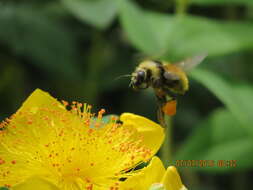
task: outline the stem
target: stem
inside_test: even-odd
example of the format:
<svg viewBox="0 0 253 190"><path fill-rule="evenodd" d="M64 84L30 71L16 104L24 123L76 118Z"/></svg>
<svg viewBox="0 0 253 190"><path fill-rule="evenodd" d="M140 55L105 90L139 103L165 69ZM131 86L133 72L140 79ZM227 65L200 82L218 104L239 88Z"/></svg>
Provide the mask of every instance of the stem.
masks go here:
<svg viewBox="0 0 253 190"><path fill-rule="evenodd" d="M199 178L196 172L193 171L189 168L185 168L182 170L184 181L185 179L185 184L188 184L189 187L196 187L200 186L201 183Z"/></svg>
<svg viewBox="0 0 253 190"><path fill-rule="evenodd" d="M161 159L166 167L170 164L168 163L172 163L172 121L171 117L169 117L165 115L164 117L165 123L165 139L163 144L161 148Z"/></svg>
<svg viewBox="0 0 253 190"><path fill-rule="evenodd" d="M176 14L179 15L183 15L187 12L188 4L188 0L175 0L176 2Z"/></svg>

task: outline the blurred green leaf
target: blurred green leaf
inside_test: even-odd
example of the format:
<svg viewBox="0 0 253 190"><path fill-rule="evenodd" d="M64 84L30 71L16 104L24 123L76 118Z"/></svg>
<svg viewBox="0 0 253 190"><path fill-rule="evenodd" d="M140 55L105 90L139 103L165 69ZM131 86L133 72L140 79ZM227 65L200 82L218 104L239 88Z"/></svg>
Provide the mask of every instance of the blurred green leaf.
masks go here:
<svg viewBox="0 0 253 190"><path fill-rule="evenodd" d="M0 190L10 190L6 187L0 187Z"/></svg>
<svg viewBox="0 0 253 190"><path fill-rule="evenodd" d="M102 29L106 28L112 21L115 17L118 9L118 2L116 2L121 0L62 0L62 1L66 8L68 8L77 18L94 26Z"/></svg>
<svg viewBox="0 0 253 190"><path fill-rule="evenodd" d="M253 167L252 161L253 157L253 142L252 138L233 115L228 111L224 109L219 110L214 112L209 118L199 125L189 137L183 144L181 148L177 153L176 158L178 160L215 160L215 167L196 167L194 168L200 170L215 171L221 171L236 170L245 169ZM225 161L236 160L237 167L220 167L217 165L219 160L227 160Z"/></svg>
<svg viewBox="0 0 253 190"><path fill-rule="evenodd" d="M162 16L157 14L150 17L147 16L146 12L142 11L139 7L130 1L125 1L121 3L120 14L120 20L123 28L127 35L130 40L136 47L149 55L159 55L163 53L168 45L168 39L170 31L170 26L167 17Z"/></svg>
<svg viewBox="0 0 253 190"><path fill-rule="evenodd" d="M14 69L12 65L6 65L6 66L1 68L0 75L0 93L5 90L8 85L11 85L11 82L13 82L11 79L12 74L15 72L15 67Z"/></svg>
<svg viewBox="0 0 253 190"><path fill-rule="evenodd" d="M230 110L234 117L238 119L242 125L246 129L250 132L251 135L253 135L253 130L252 126L253 120L253 112L252 114L253 107L253 103L251 102L253 95L253 90L251 86L243 85L244 86L239 86L233 85L229 83L224 80L219 76L216 74L209 71L202 70L198 69L194 69L196 70L192 71L191 76L196 80L204 85L220 99L227 107Z"/></svg>
<svg viewBox="0 0 253 190"><path fill-rule="evenodd" d="M253 31L253 23L217 21L201 17L192 16L188 15L183 17L174 16L170 16L166 14L157 13L148 11L144 11L129 1L124 1L121 5L120 13L121 23L130 41L140 50L150 56L159 56L165 59L177 58L177 59L201 53L207 53L211 56L217 56L251 48L253 47L253 38L251 38Z"/></svg>
<svg viewBox="0 0 253 190"><path fill-rule="evenodd" d="M8 117L8 114L12 114L14 110L18 109L17 108L17 105L20 105L20 102L24 100L25 92L24 94L26 84L25 79L26 75L22 66L22 65L12 60L5 59L5 60L2 59L0 63L1 67L0 78L0 96L5 98L0 98L0 105L8 104L9 108L5 106L3 106L3 114L0 114L0 119L5 119L3 118Z"/></svg>
<svg viewBox="0 0 253 190"><path fill-rule="evenodd" d="M192 0L189 2L193 4L204 5L229 5L233 4L240 5L253 5L253 1L251 0Z"/></svg>
<svg viewBox="0 0 253 190"><path fill-rule="evenodd" d="M31 6L25 5L5 5L0 7L0 24L2 29L0 31L0 41L7 45L15 53L26 57L32 59L32 63L50 73L59 73L73 77L77 77L78 71L75 67L76 59L77 56L75 52L75 42L69 31L53 19L48 17L37 9Z"/></svg>
<svg viewBox="0 0 253 190"><path fill-rule="evenodd" d="M253 40L250 36L252 35L253 31L253 24L244 22L232 22L218 21L205 18L201 17L191 16L186 16L184 17L170 17L170 24L173 29L170 34L169 45L167 52L164 57L169 59L171 57L182 58L188 56L190 56L204 52L208 53L209 56L218 56L234 52L252 48L253 46Z"/></svg>

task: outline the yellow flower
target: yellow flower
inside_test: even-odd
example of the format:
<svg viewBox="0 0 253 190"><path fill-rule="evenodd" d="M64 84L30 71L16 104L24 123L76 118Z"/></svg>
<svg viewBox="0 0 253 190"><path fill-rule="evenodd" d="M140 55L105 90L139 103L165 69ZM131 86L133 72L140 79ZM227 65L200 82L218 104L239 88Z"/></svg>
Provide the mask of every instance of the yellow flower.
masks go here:
<svg viewBox="0 0 253 190"><path fill-rule="evenodd" d="M156 153L163 141L164 137L164 131L159 125L143 117L128 113L124 113L119 117L123 124L119 124L113 117L110 122L104 123L102 119L103 109L99 112L96 120L90 110L90 106L74 102L70 106L65 102L61 103L43 91L36 89L23 104L21 108L10 118L0 124L3 129L0 129L0 186L13 187L14 190L32 190L41 188L41 190L90 190L105 189L117 190L119 185L119 178L130 176L134 173L131 169L140 163L148 160Z"/></svg>
<svg viewBox="0 0 253 190"><path fill-rule="evenodd" d="M137 172L137 174L133 175L128 178L122 183L120 185L120 190L149 190L153 189L170 190L187 190L183 184L179 175L176 168L173 166L169 166L166 171L161 161L158 157L153 157L149 165L141 170L141 171Z"/></svg>

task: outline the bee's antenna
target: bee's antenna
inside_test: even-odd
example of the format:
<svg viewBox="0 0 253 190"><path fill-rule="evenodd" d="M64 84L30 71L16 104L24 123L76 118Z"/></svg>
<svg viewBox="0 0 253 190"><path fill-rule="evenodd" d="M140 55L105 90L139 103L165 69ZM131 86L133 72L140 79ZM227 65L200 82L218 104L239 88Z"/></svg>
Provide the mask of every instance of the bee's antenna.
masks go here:
<svg viewBox="0 0 253 190"><path fill-rule="evenodd" d="M133 76L129 74L125 74L127 75L121 75L115 78L114 80L118 80L122 78L129 77Z"/></svg>
<svg viewBox="0 0 253 190"><path fill-rule="evenodd" d="M131 80L128 87L130 87L128 88L132 87L133 83L132 85L132 81Z"/></svg>

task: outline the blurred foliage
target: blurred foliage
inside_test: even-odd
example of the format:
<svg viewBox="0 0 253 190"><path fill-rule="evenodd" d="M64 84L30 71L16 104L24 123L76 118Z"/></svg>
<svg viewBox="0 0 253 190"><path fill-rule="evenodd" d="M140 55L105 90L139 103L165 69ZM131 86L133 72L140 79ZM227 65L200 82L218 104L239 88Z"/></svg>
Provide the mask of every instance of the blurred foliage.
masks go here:
<svg viewBox="0 0 253 190"><path fill-rule="evenodd" d="M117 0L113 1L109 0L87 1L79 0L74 1L70 0L62 0L63 4L72 12L77 18L94 26L102 29L106 28L112 21L115 17L117 12L118 6Z"/></svg>
<svg viewBox="0 0 253 190"><path fill-rule="evenodd" d="M72 77L75 76L72 65L76 60L74 39L71 35L67 29L65 29L54 20L50 18L40 10L37 10L32 6L24 4L16 6L12 5L3 5L0 14L0 21L2 30L0 30L0 35L1 41L7 45L15 54L20 55L29 55L31 58L34 64L38 64L38 68L39 67L53 73L58 72L60 67L64 74L72 74Z"/></svg>
<svg viewBox="0 0 253 190"><path fill-rule="evenodd" d="M8 188L4 187L0 187L0 190L8 190Z"/></svg>
<svg viewBox="0 0 253 190"><path fill-rule="evenodd" d="M155 97L152 90L135 92L128 88L130 78L117 78L122 75L130 74L142 58L151 58L174 61L205 52L209 55L202 65L191 73L191 90L183 97L179 97L178 112L173 121L173 162L169 159L166 164L175 164L176 159L183 160L237 160L237 167L199 167L183 168L185 183L189 189L221 189L242 189L251 185L250 172L253 168L253 131L252 127L253 119L253 105L252 101L253 93L253 67L252 63L253 47L253 0L148 0L144 1L116 0L0 0L0 69L1 119L5 118L16 110L29 93L38 88L48 91L55 97L71 101L75 100L92 104L95 112L101 107L106 108L107 114L119 114L123 112L131 112L144 115L156 121L156 106ZM225 183L223 179L233 182Z"/></svg>
<svg viewBox="0 0 253 190"><path fill-rule="evenodd" d="M190 2L194 4L205 5L229 5L233 4L242 5L253 5L253 2L250 0L191 0Z"/></svg>
<svg viewBox="0 0 253 190"><path fill-rule="evenodd" d="M215 21L201 17L191 16L184 17L176 15L174 16L150 12L144 12L136 7L128 1L125 2L122 9L122 20L123 26L133 44L139 49L149 55L165 56L168 59L172 57L181 58L199 53L204 51L208 53L209 57L221 55L253 47L253 41L251 37L253 31L253 23L239 22L228 23L220 21ZM133 16L136 18L133 21Z"/></svg>

